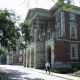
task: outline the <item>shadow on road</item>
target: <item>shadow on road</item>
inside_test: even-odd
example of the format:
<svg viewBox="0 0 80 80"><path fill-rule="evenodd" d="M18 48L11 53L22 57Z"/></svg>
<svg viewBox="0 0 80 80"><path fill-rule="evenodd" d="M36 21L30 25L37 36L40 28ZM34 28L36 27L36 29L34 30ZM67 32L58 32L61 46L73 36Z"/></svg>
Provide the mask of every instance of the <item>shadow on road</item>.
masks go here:
<svg viewBox="0 0 80 80"><path fill-rule="evenodd" d="M27 75L31 73L29 73L21 72L17 70L6 70L3 72L0 68L0 73L3 74L4 79L7 80L23 80L22 76L21 78L22 75Z"/></svg>
<svg viewBox="0 0 80 80"><path fill-rule="evenodd" d="M22 72L18 70L13 70L5 69L5 70L2 68L0 68L0 72L3 76L3 79L6 80L43 80L45 79L36 78L32 79L34 78L25 77L27 76L23 77L21 76L23 75L30 75L32 73L27 72L29 73L25 72Z"/></svg>
<svg viewBox="0 0 80 80"><path fill-rule="evenodd" d="M33 79L25 77L25 80L43 80L45 79L35 78Z"/></svg>

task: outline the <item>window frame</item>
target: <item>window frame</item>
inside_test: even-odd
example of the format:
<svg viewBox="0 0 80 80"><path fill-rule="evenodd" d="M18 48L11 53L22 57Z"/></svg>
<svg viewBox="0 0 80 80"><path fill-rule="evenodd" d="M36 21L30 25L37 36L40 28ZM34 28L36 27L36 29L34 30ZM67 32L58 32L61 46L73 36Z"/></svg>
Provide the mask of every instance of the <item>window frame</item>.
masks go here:
<svg viewBox="0 0 80 80"><path fill-rule="evenodd" d="M70 38L73 39L77 39L77 23L73 22L70 22ZM76 31L72 31L72 28L76 28L74 30ZM76 34L75 35L73 38L72 33ZM75 25L75 26L74 27L74 25Z"/></svg>
<svg viewBox="0 0 80 80"><path fill-rule="evenodd" d="M76 43L71 43L70 50L71 55L71 59L78 59L78 44ZM72 47L74 47L75 50L73 51L76 51L74 58L72 55L73 55L72 51Z"/></svg>
<svg viewBox="0 0 80 80"><path fill-rule="evenodd" d="M61 13L58 13L56 16L56 22L59 22L61 19Z"/></svg>
<svg viewBox="0 0 80 80"><path fill-rule="evenodd" d="M74 13L70 13L70 20L75 21L76 21L76 14Z"/></svg>
<svg viewBox="0 0 80 80"><path fill-rule="evenodd" d="M59 22L57 23L56 24L56 28L55 26L56 32L56 37L59 38L61 37L61 23ZM58 31L56 30L59 29Z"/></svg>

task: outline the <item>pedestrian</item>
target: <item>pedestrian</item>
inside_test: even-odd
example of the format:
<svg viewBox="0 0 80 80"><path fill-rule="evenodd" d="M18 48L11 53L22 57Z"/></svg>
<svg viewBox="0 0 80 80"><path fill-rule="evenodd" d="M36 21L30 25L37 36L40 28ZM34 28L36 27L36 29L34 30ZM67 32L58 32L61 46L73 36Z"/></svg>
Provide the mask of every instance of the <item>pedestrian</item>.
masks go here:
<svg viewBox="0 0 80 80"><path fill-rule="evenodd" d="M46 74L48 70L49 74L50 74L50 64L47 60L45 64Z"/></svg>

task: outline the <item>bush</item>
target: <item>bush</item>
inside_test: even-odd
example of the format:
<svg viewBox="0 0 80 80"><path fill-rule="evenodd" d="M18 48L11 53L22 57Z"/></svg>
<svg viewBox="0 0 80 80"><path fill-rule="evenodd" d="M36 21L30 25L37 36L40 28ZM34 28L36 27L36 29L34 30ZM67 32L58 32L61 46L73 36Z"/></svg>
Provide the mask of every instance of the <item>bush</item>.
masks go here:
<svg viewBox="0 0 80 80"><path fill-rule="evenodd" d="M5 51L4 47L0 47L0 55L5 53Z"/></svg>
<svg viewBox="0 0 80 80"><path fill-rule="evenodd" d="M76 71L80 70L80 63L75 63L77 64L72 64L72 68Z"/></svg>
<svg viewBox="0 0 80 80"><path fill-rule="evenodd" d="M53 71L51 72L61 73L62 74L73 73L75 71L73 69L69 68L56 68L51 70Z"/></svg>

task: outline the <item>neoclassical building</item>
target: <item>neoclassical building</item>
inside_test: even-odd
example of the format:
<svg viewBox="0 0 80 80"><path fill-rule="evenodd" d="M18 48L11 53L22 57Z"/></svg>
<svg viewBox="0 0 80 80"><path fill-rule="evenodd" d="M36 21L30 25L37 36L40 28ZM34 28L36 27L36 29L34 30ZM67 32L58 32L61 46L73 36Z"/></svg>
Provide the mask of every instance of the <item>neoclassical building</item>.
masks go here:
<svg viewBox="0 0 80 80"><path fill-rule="evenodd" d="M80 62L80 9L79 7L75 7L75 9L71 11L65 11L63 8L54 6L49 10L38 8L34 8L29 10L27 16L25 20L29 19L31 22L30 34L33 36L32 42L28 44L27 48L26 59L26 65L27 67L36 68L43 68L45 67L45 63L47 59L50 63L52 68L53 68L57 67L55 68L67 67L71 67L71 63L72 64Z"/></svg>

